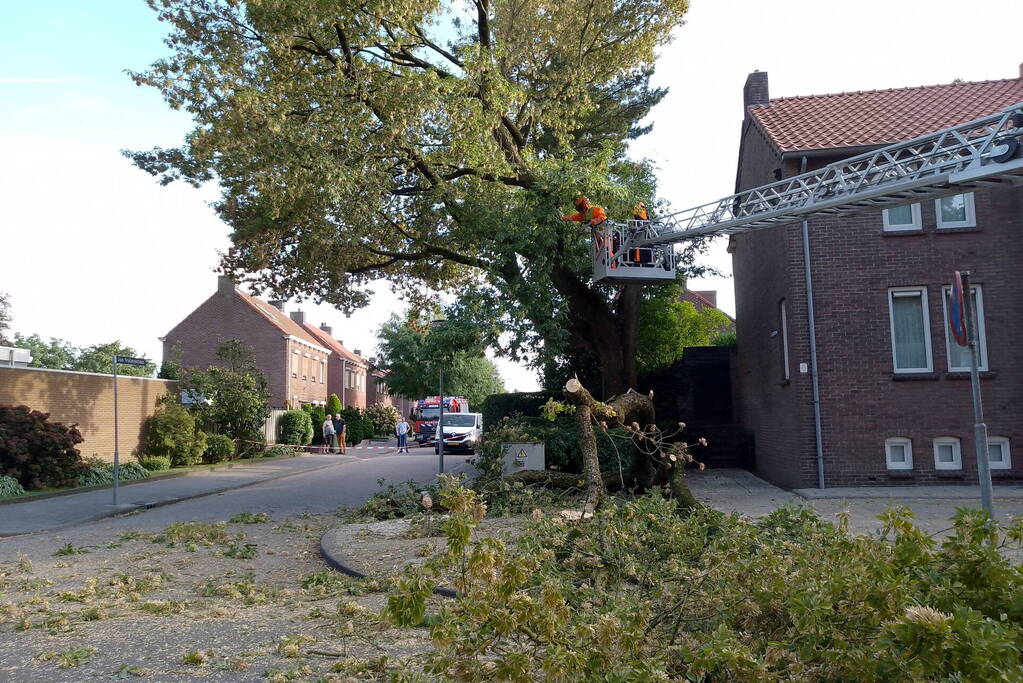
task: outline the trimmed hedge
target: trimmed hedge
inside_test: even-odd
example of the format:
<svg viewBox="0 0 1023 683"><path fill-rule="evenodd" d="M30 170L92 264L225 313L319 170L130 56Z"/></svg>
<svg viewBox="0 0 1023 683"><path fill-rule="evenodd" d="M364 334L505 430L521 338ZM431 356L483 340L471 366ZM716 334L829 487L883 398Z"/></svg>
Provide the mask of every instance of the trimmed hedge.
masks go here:
<svg viewBox="0 0 1023 683"><path fill-rule="evenodd" d="M89 463L87 468L78 477L78 486L90 486L113 484L113 464L94 460ZM119 481L127 481L147 478L150 472L139 463L129 462L119 466Z"/></svg>
<svg viewBox="0 0 1023 683"><path fill-rule="evenodd" d="M313 426L310 414L304 410L288 410L279 419L279 443L298 445L302 446L307 445L311 442L313 434Z"/></svg>
<svg viewBox="0 0 1023 683"><path fill-rule="evenodd" d="M206 449L206 433L197 430L194 417L188 409L172 401L164 401L155 414L148 418L146 424L144 453L149 456L162 456L170 459L172 466L187 466L199 463Z"/></svg>
<svg viewBox="0 0 1023 683"><path fill-rule="evenodd" d="M141 456L139 459L139 464L144 468L150 472L170 470L171 466L170 459L164 456Z"/></svg>
<svg viewBox="0 0 1023 683"><path fill-rule="evenodd" d="M515 392L507 393L491 394L484 399L481 405L480 411L483 417L484 429L497 424L502 418L520 415L527 417L540 417L541 407L555 394L551 392Z"/></svg>

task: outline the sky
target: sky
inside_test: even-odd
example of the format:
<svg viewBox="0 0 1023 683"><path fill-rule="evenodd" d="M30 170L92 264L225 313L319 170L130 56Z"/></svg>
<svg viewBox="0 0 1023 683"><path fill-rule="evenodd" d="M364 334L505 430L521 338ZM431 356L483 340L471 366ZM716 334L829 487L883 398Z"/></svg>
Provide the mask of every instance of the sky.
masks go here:
<svg viewBox="0 0 1023 683"><path fill-rule="evenodd" d="M167 52L161 41L166 31L142 0L49 0L44 3L1 3L0 25L0 290L11 294L14 331L63 338L80 347L116 339L159 361L163 348L158 339L215 291L218 251L228 247L228 230L207 205L216 197L216 187L192 188L176 183L162 187L120 155L120 150L176 146L189 129L188 115L167 109L156 91L136 87L124 71L142 69ZM687 22L660 55L654 82L671 90L650 116L653 133L632 143L631 155L653 160L659 168L660 193L678 210L732 194L742 112L742 86L749 71L768 71L772 97L1018 77L1023 51L1014 39L996 39L990 27L1019 24L1023 11L1011 0L971 2L966 26L961 2L868 0L841 5L817 0L692 0ZM329 323L348 348L373 356L378 325L405 306L382 284L371 306L347 318L331 306L289 301L288 310L303 309L314 324ZM723 276L691 281L691 289L717 289L720 308L734 315L730 261L721 238L703 261L721 271ZM528 390L538 387L533 371L498 358L498 366L509 390Z"/></svg>

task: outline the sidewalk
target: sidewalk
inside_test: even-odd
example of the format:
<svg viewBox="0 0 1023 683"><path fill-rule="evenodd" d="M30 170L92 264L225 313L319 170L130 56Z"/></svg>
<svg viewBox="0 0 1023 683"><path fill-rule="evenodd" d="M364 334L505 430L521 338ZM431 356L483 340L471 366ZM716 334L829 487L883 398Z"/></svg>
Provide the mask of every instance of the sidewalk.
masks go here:
<svg viewBox="0 0 1023 683"><path fill-rule="evenodd" d="M146 509L335 466L358 459L354 456L323 455L315 454L292 458L281 458L266 462L255 461L223 470L193 472L182 476L130 484L119 487L117 507L112 504L112 492L110 488L4 505L0 511L0 537L55 530L141 509Z"/></svg>
<svg viewBox="0 0 1023 683"><path fill-rule="evenodd" d="M825 499L881 499L904 500L931 500L935 499L958 500L980 500L979 485L910 485L900 486L835 487L823 489L813 488L793 489L793 493L810 500ZM995 483L992 488L993 496L996 500L1023 500L1023 485L1015 484L999 484Z"/></svg>

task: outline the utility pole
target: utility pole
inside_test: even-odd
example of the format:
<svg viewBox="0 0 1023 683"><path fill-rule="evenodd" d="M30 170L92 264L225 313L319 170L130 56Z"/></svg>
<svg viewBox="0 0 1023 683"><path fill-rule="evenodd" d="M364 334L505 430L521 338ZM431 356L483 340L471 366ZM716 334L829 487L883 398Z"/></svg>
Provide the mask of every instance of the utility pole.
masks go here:
<svg viewBox="0 0 1023 683"><path fill-rule="evenodd" d="M443 436L444 414L444 385L443 360L440 365L439 384L440 395L439 408L439 416L437 430L435 437L437 439L439 459L439 473L444 474L444 440Z"/></svg>
<svg viewBox="0 0 1023 683"><path fill-rule="evenodd" d="M974 414L974 428L975 450L982 506L993 520L995 515L992 491L992 484L989 464L987 427L984 422L979 373L979 351L975 315L969 279L970 275L969 271L961 271L960 275L962 283L962 292L963 316L966 328L971 361L971 385Z"/></svg>
<svg viewBox="0 0 1023 683"><path fill-rule="evenodd" d="M116 354L112 357L113 379L114 409L114 454L113 477L113 497L112 504L116 506L118 502L119 469L118 426L118 394L117 369L119 358Z"/></svg>

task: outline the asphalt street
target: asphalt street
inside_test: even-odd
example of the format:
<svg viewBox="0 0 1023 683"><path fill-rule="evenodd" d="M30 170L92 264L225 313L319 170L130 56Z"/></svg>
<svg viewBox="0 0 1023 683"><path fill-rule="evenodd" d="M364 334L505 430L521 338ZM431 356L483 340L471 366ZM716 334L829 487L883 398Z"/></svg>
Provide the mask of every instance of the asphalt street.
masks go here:
<svg viewBox="0 0 1023 683"><path fill-rule="evenodd" d="M0 556L14 557L17 551L32 547L33 541L41 536L58 536L84 543L91 537L112 530L161 529L176 521L223 521L241 511L262 512L276 519L307 513L322 513L360 505L387 484L407 481L428 482L436 479L438 460L432 449L423 448L401 455L380 451L349 451L348 456L305 456L294 461L310 465L306 470L224 491L113 517L62 525L57 529L43 529L31 534L0 539ZM13 524L19 516L45 514L45 506L67 506L69 496L0 507L4 523ZM215 478L211 475L196 475L149 483L144 486L165 489L165 496L186 484L190 490ZM445 455L445 470L454 473L466 472L472 468L467 462L472 456ZM138 499L138 491L132 493L133 486L126 486L121 491L124 501ZM97 506L107 506L111 492L104 490L81 495L102 494Z"/></svg>

